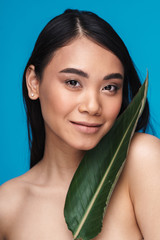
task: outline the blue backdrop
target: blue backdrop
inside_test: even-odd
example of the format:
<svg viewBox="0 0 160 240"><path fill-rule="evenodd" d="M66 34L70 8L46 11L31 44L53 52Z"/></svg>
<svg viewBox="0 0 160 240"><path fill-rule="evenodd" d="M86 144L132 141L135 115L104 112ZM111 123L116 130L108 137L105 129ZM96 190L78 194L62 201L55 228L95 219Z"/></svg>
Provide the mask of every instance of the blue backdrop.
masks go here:
<svg viewBox="0 0 160 240"><path fill-rule="evenodd" d="M30 0L26 1L18 0L10 1L1 0L0 5L0 70L0 106L1 110L0 125L1 132L0 145L0 184L23 173L29 169L29 158L26 119L23 105L21 85L23 71L34 45L36 39L39 33L49 20L55 16L61 13L67 8L77 8L83 10L89 10L94 12L109 22L121 37L128 48L133 60L136 64L143 79L145 78L147 68L149 71L149 91L148 95L151 111L152 123L155 129L157 137L160 137L160 79L159 75L160 55L160 5L159 1L151 0L136 0L132 1L124 0L119 1L117 0L111 1L106 0L102 1L84 0L79 1L71 0L44 0Z"/></svg>

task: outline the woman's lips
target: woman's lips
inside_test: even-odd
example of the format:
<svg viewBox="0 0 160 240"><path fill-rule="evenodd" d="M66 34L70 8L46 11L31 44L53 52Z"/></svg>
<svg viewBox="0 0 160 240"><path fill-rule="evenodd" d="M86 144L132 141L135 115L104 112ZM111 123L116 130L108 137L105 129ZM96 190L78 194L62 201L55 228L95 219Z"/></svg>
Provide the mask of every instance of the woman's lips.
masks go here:
<svg viewBox="0 0 160 240"><path fill-rule="evenodd" d="M71 121L71 122L77 130L83 133L92 134L98 132L100 128L102 125L103 124L96 123L80 122L75 122Z"/></svg>

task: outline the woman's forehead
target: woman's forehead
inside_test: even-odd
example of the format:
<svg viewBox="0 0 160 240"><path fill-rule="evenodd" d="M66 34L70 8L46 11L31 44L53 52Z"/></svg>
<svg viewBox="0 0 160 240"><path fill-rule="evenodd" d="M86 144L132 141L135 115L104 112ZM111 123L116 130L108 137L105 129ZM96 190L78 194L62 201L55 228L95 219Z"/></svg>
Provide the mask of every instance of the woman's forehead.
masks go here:
<svg viewBox="0 0 160 240"><path fill-rule="evenodd" d="M89 39L88 40L85 36L80 38L76 39L71 42L67 45L63 47L62 47L55 52L52 59L48 65L48 67L53 67L54 65L55 69L58 69L72 67L77 67L84 70L86 69L86 71L90 69L93 71L93 66L95 71L98 69L102 71L104 69L113 69L123 72L123 68L122 64L116 55L114 55L111 51L104 48Z"/></svg>

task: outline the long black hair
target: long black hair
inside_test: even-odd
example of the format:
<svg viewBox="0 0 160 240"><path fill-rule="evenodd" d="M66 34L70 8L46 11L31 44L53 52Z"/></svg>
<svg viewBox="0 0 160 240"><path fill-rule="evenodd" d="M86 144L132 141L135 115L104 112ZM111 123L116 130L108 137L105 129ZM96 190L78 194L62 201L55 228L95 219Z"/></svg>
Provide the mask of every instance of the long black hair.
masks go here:
<svg viewBox="0 0 160 240"><path fill-rule="evenodd" d="M30 160L30 167L32 167L42 159L44 153L45 139L45 133L44 122L41 111L40 103L39 99L35 100L31 100L28 95L28 92L26 84L26 71L31 64L35 66L35 72L41 82L41 80L45 66L49 63L57 49L66 45L74 39L80 36L84 36L95 42L103 47L108 49L114 53L120 60L124 68L124 78L123 99L120 113L123 112L137 92L141 85L139 77L126 47L119 36L107 22L92 12L75 10L68 9L62 14L52 19L45 27L40 34L37 40L30 58L25 69L23 77L23 96L27 117L28 134L31 153ZM148 122L149 112L148 102L147 101L142 115L138 122L136 131L140 130L145 131Z"/></svg>

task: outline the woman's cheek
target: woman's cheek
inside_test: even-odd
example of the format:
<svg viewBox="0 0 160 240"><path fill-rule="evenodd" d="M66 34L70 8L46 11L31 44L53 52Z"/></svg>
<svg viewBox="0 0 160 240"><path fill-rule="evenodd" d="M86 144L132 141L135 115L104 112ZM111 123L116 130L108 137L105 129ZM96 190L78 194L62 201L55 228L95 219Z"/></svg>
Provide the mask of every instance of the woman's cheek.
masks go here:
<svg viewBox="0 0 160 240"><path fill-rule="evenodd" d="M107 118L111 120L115 121L120 111L122 103L122 97L120 96L116 99L111 99L111 101L107 103L107 106L105 107L106 111L105 110Z"/></svg>

